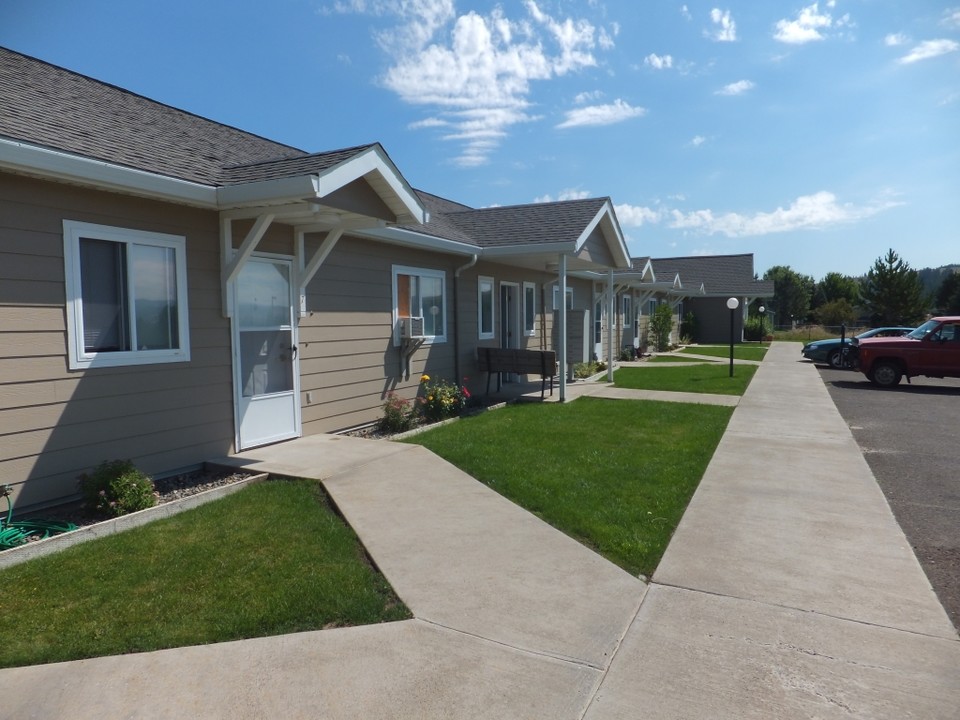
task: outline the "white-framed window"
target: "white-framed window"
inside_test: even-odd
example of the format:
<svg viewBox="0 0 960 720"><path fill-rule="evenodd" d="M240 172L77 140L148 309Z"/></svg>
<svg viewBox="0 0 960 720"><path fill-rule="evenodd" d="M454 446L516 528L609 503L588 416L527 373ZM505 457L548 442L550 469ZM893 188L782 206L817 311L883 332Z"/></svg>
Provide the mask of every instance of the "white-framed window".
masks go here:
<svg viewBox="0 0 960 720"><path fill-rule="evenodd" d="M632 325L632 298L628 295L624 295L622 298L622 319L623 327L625 328Z"/></svg>
<svg viewBox="0 0 960 720"><path fill-rule="evenodd" d="M596 302L594 316L594 343L602 343L602 338L603 321L604 311L603 306L604 304L602 298Z"/></svg>
<svg viewBox="0 0 960 720"><path fill-rule="evenodd" d="M494 279L489 277L480 276L478 279L478 325L479 339L491 339L495 337L495 323L494 325L495 308Z"/></svg>
<svg viewBox="0 0 960 720"><path fill-rule="evenodd" d="M523 306L524 332L525 336L531 337L535 335L536 315L536 284L529 282L523 282Z"/></svg>
<svg viewBox="0 0 960 720"><path fill-rule="evenodd" d="M658 303L656 299L650 299L648 302L648 313L651 317L655 313Z"/></svg>
<svg viewBox="0 0 960 720"><path fill-rule="evenodd" d="M423 319L423 334L428 342L446 342L446 296L445 285L446 273L441 270L426 269L394 265L392 269L393 283L393 310L394 344L400 344L399 329L400 318L419 317Z"/></svg>
<svg viewBox="0 0 960 720"><path fill-rule="evenodd" d="M568 310L573 310L573 288L568 286L566 289L566 305ZM554 311L559 310L559 285L554 285L552 301Z"/></svg>
<svg viewBox="0 0 960 720"><path fill-rule="evenodd" d="M68 365L71 370L189 361L190 355L186 265L186 237L65 220L63 226L68 342Z"/></svg>

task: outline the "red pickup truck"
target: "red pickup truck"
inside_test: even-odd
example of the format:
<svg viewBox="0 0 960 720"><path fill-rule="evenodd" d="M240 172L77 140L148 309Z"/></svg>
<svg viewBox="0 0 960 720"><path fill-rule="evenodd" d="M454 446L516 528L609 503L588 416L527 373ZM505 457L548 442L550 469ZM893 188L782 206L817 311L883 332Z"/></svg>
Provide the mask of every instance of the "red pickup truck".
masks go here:
<svg viewBox="0 0 960 720"><path fill-rule="evenodd" d="M855 345L854 360L860 370L875 384L881 387L892 387L897 385L903 377L925 376L938 378L951 377L960 377L960 316L933 318L911 332L901 337L878 337L862 339Z"/></svg>

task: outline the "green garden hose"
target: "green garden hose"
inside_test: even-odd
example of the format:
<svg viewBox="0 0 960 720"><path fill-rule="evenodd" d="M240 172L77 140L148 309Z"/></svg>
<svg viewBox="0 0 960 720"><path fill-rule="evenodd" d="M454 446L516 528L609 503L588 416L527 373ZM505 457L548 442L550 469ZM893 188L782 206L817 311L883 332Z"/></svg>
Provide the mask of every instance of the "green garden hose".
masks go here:
<svg viewBox="0 0 960 720"><path fill-rule="evenodd" d="M6 500L8 505L7 516L5 522L0 521L0 550L5 550L25 544L29 539L45 539L52 536L77 529L75 523L37 519L12 522L13 505L10 499L10 490L9 486L3 486L2 495Z"/></svg>

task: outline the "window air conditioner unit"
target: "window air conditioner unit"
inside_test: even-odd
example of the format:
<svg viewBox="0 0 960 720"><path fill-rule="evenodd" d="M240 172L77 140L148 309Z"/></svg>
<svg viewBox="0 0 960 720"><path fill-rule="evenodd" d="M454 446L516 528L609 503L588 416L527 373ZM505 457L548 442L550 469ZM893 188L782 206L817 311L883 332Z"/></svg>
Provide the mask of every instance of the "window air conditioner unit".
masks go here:
<svg viewBox="0 0 960 720"><path fill-rule="evenodd" d="M417 317L402 317L399 319L400 329L400 338L403 340L412 340L425 338L424 329L424 318L421 316Z"/></svg>

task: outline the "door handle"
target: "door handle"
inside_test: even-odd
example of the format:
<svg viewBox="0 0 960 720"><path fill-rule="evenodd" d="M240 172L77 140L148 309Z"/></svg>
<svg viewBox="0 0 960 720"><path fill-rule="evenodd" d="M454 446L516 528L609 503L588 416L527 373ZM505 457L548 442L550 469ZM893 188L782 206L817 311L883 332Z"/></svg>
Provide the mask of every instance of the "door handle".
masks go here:
<svg viewBox="0 0 960 720"><path fill-rule="evenodd" d="M297 357L298 351L298 346L296 345L292 345L289 349L291 352L291 361Z"/></svg>

